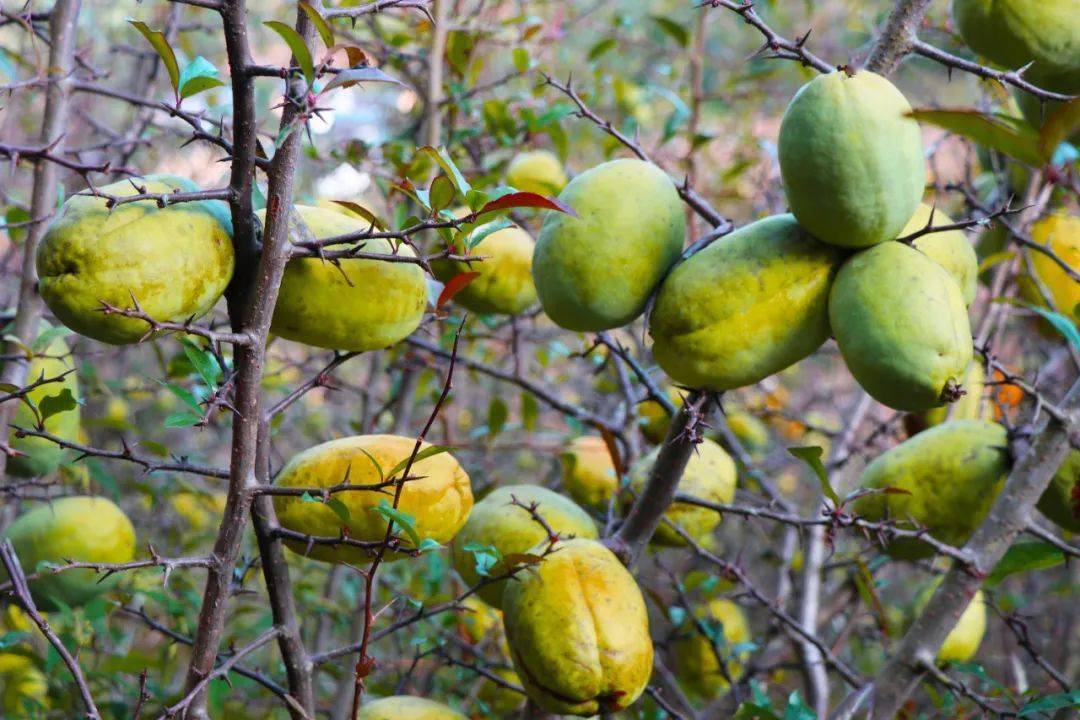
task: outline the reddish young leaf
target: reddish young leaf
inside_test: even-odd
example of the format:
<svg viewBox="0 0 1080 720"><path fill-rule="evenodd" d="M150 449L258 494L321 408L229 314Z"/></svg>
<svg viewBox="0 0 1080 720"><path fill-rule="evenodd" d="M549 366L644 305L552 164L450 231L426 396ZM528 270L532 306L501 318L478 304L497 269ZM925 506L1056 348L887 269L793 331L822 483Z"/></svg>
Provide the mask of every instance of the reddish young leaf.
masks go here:
<svg viewBox="0 0 1080 720"><path fill-rule="evenodd" d="M449 280L445 285L437 300L436 307L441 308L481 274L474 271L460 273Z"/></svg>
<svg viewBox="0 0 1080 720"><path fill-rule="evenodd" d="M524 207L529 207L553 210L577 217L576 212L571 208L557 199L530 192L516 192L504 195L487 203L478 211L477 215L504 209Z"/></svg>

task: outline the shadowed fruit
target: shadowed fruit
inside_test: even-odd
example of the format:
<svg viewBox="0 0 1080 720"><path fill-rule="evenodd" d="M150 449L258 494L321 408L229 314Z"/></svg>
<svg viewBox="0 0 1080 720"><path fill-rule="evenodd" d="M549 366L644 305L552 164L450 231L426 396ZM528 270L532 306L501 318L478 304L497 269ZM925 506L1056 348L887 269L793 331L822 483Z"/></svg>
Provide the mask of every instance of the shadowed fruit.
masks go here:
<svg viewBox="0 0 1080 720"><path fill-rule="evenodd" d="M466 716L446 705L424 698L400 695L382 698L368 702L361 706L355 720L467 720Z"/></svg>
<svg viewBox="0 0 1080 720"><path fill-rule="evenodd" d="M522 152L513 158L506 170L506 183L519 191L538 193L545 196L554 196L561 192L568 182L567 176L562 164L556 155L546 150Z"/></svg>
<svg viewBox="0 0 1080 720"><path fill-rule="evenodd" d="M735 463L727 453L715 442L706 438L697 445L689 460L676 491L710 502L722 504L729 503L734 497L737 475ZM683 529L699 544L705 541L721 520L720 514L714 510L682 502L673 502L664 513L664 518ZM637 461L630 471L630 483L635 492L641 492L661 448L657 447ZM655 544L672 547L684 547L687 543L677 531L662 522L657 528L651 541Z"/></svg>
<svg viewBox="0 0 1080 720"><path fill-rule="evenodd" d="M802 230L792 215L778 215L755 222L715 242L675 268L661 286L649 320L649 329L654 341L653 353L659 365L674 381L687 386L722 391L755 383L809 356L829 337L828 306L829 285L841 260L841 252L813 239Z"/></svg>
<svg viewBox="0 0 1080 720"><path fill-rule="evenodd" d="M488 234L468 254L485 258L470 265L460 261L440 260L432 262L432 268L436 277L444 283L463 272L476 272L480 274L452 298L454 302L474 312L510 315L520 314L536 302L536 291L532 276L534 241L526 231L517 227L510 227ZM486 226L480 226L473 233L484 233Z"/></svg>
<svg viewBox="0 0 1080 720"><path fill-rule="evenodd" d="M596 436L582 436L571 440L560 455L563 486L575 501L585 506L599 510L605 510L611 497L617 491L619 482L610 452L602 437Z"/></svg>
<svg viewBox="0 0 1080 720"><path fill-rule="evenodd" d="M577 176L558 197L576 212L577 217L561 213L547 213L533 256L533 275L538 295L546 315L557 325L574 331L598 331L623 326L641 314L652 292L681 252L686 231L683 205L670 178L655 165L634 159L622 159L603 163Z"/></svg>
<svg viewBox="0 0 1080 720"><path fill-rule="evenodd" d="M743 673L740 660L745 659L747 653L732 651L735 646L752 641L752 634L746 615L740 606L730 600L718 599L698 607L695 613L710 631L718 631L717 625L722 626L722 642L715 643L725 662L725 668L721 668L713 643L698 630L694 623L687 622L687 629L673 642L672 651L677 677L681 684L699 698L710 699L729 686L729 680L737 682Z"/></svg>
<svg viewBox="0 0 1080 720"><path fill-rule="evenodd" d="M964 610L956 624L946 637L936 655L936 660L940 663L956 662L963 663L970 661L976 654L986 629L986 604L982 591L978 591ZM916 615L920 614L930 600L943 578L939 577L922 590L917 597L914 608Z"/></svg>
<svg viewBox="0 0 1080 720"><path fill-rule="evenodd" d="M457 614L457 626L460 634L470 643L474 645L481 643L494 628L501 633L501 613L489 605L480 601L475 595L471 595L460 602L464 610Z"/></svg>
<svg viewBox="0 0 1080 720"><path fill-rule="evenodd" d="M891 488L904 492L872 492L855 500L855 510L869 521L891 519L904 528L912 522L927 530L935 539L956 547L962 546L989 511L1001 487L1009 465L1006 430L998 424L976 420L952 420L924 431L876 458L863 472L860 483L864 489L875 490ZM934 554L932 546L916 538L897 538L888 541L886 552L899 559L917 559Z"/></svg>
<svg viewBox="0 0 1080 720"><path fill-rule="evenodd" d="M280 472L275 485L285 488L328 488L347 482L352 485L376 485L389 480L391 471L410 457L416 444L414 438L391 435L365 435L342 438L318 445L295 455ZM420 538L445 543L452 539L465 522L473 503L469 477L450 453L441 453L415 461L401 491L397 510L412 517L415 532ZM309 536L337 538L345 529L350 539L368 542L382 541L389 519L375 509L382 505L391 506L393 488L389 492L372 489L343 491L331 495L340 505L312 502L299 496L274 496L274 506L279 521L284 528ZM286 545L295 552L321 561L366 564L372 558L364 549L345 545L312 545L300 540L285 540ZM412 548L413 544L407 533L398 525L396 531L404 547ZM392 552L386 554L386 559L398 559L400 555ZM404 470L402 465L394 475L399 478ZM425 443L420 450L432 447Z"/></svg>
<svg viewBox="0 0 1080 720"><path fill-rule="evenodd" d="M549 525L553 531L564 537L571 536L594 539L598 536L597 528L587 513L567 498L538 485L513 485L496 488L473 508L465 525L455 538L453 546L453 565L467 585L474 586L482 579L476 569L476 556L465 548L473 543L496 548L501 558L526 552L548 537L542 525L536 522L524 508L511 504L513 498L527 505L537 503L537 512ZM481 599L496 608L501 608L506 580L484 586L478 593Z"/></svg>
<svg viewBox="0 0 1080 720"><path fill-rule="evenodd" d="M384 348L402 340L418 327L426 307L428 294L424 271L416 263L388 261L368 258L345 258L335 264L316 257L290 259L285 269L271 327L273 333L284 338L318 347L348 351L366 351ZM306 206L295 206L296 210L313 237L320 238L366 231L371 223L336 211ZM403 244L396 247L387 239L364 240L363 252L368 253L415 257L415 251Z"/></svg>
<svg viewBox="0 0 1080 720"><path fill-rule="evenodd" d="M586 716L602 712L614 712L633 704L645 689L652 671L653 651L644 599L632 575L609 549L595 540L578 539L562 542L541 563L508 583L503 597L504 621L514 665L530 698L547 712Z"/></svg>
<svg viewBox="0 0 1080 720"><path fill-rule="evenodd" d="M1041 219L1032 226L1031 237L1033 241L1052 250L1055 255L1075 270L1080 272L1080 216L1057 213ZM1080 283L1072 279L1056 261L1044 253L1030 249L1031 265L1037 278L1047 292L1053 304L1053 309L1067 317L1075 323L1080 322L1075 310L1080 301ZM1044 304L1040 299L1037 304Z"/></svg>
<svg viewBox="0 0 1080 720"><path fill-rule="evenodd" d="M51 474L57 470L66 452L52 441L44 438L30 437L17 438L13 429L9 434L10 448L25 455L10 455L7 465L7 473L20 477L37 477ZM29 385L41 379L55 378L66 372L74 370L75 364L65 340L58 337L52 341L42 353L35 355L27 370L25 384ZM80 405L54 414L45 419L44 430L65 440L74 442L78 440L80 427ZM68 390L77 401L80 397L78 380L75 372L69 372L62 381L43 384L30 391L26 397L41 411L42 402L50 398L57 398ZM25 402L17 401L18 405L12 422L15 426L30 429L37 429L37 416Z"/></svg>
<svg viewBox="0 0 1080 720"><path fill-rule="evenodd" d="M830 293L829 316L833 332L847 366L860 385L878 401L895 409L911 412L923 411L947 402L962 379L972 356L972 338L967 312L959 286L941 266L919 251L897 242L887 242L856 254L842 266Z"/></svg>
<svg viewBox="0 0 1080 720"><path fill-rule="evenodd" d="M1025 79L1045 89L1071 95L1080 89L1080 0L953 0L952 11L955 25L965 43L975 52L998 65L1011 70L1017 70L1034 63L1025 73Z"/></svg>
<svg viewBox="0 0 1080 720"><path fill-rule="evenodd" d="M133 559L135 548L135 533L131 522L125 513L110 500L98 497L72 496L37 505L16 519L7 529L5 536L10 539L26 575L32 575L43 561L62 566L69 561L100 563L126 563ZM41 609L48 611L58 610L64 605L78 607L115 585L117 576L106 577L90 569L74 569L59 573L43 572L42 576L29 582L34 600ZM0 569L0 575L6 580L8 574Z"/></svg>
<svg viewBox="0 0 1080 720"><path fill-rule="evenodd" d="M800 89L786 110L779 134L779 158L787 200L799 223L819 240L844 247L861 248L897 238L920 202L926 178L921 137L917 123L904 116L912 109L900 91L885 78L862 69L852 76L842 70L818 76Z"/></svg>
<svg viewBox="0 0 1080 720"><path fill-rule="evenodd" d="M976 296L978 275L978 259L974 248L962 230L951 230L926 234L914 239L913 246L943 267L956 282L960 288L965 305L970 306ZM923 229L930 221L933 213L933 227L950 225L955 222L947 215L924 204L920 204L915 213L901 232L900 238Z"/></svg>
<svg viewBox="0 0 1080 720"><path fill-rule="evenodd" d="M975 358L969 365L963 377L961 386L966 393L954 403L930 409L921 415L927 428L938 425L949 419L956 420L968 419L973 420L994 420L993 402L988 398L984 398L985 390L985 371L981 362Z"/></svg>
<svg viewBox="0 0 1080 720"><path fill-rule="evenodd" d="M151 328L144 320L101 313L102 301L117 308L133 308L132 297L150 317L161 322L181 322L206 314L222 295L232 276L234 265L231 222L226 204L217 200L179 203L160 208L151 200L126 203L109 210L104 198L78 194L67 198L42 240L36 258L40 295L54 315L66 326L83 335L112 345L138 342ZM136 180L149 193L191 192L200 189L187 179L171 175L152 175ZM130 197L138 192L128 179L98 188L102 194Z"/></svg>
<svg viewBox="0 0 1080 720"><path fill-rule="evenodd" d="M647 400L638 405L638 423L642 433L648 440L654 443L661 443L664 439L671 421L671 417L660 403L655 400ZM676 408L681 407L686 393L673 386L668 386L665 393L670 401L674 404Z"/></svg>
<svg viewBox="0 0 1080 720"><path fill-rule="evenodd" d="M521 692L505 687L490 680L484 680L477 694L477 699L486 705L487 715L479 715L475 717L492 718L504 718L509 717L524 704L526 698ZM517 673L512 668L500 667L491 670L492 673L508 683L520 687L521 681Z"/></svg>
<svg viewBox="0 0 1080 720"><path fill-rule="evenodd" d="M1072 450L1037 503L1038 509L1049 519L1061 527L1073 533L1080 533L1080 451Z"/></svg>

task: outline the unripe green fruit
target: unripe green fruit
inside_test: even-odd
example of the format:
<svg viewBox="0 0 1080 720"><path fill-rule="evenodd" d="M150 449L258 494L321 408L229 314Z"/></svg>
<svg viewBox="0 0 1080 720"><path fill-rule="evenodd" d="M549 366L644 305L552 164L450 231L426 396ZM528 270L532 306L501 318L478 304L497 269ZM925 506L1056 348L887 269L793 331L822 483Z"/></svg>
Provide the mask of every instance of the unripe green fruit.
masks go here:
<svg viewBox="0 0 1080 720"><path fill-rule="evenodd" d="M467 585L473 586L480 582L474 554L464 549L472 543L494 547L502 557L526 552L546 538L547 534L541 524L537 523L524 508L511 504L513 498L527 505L537 502L537 512L559 535L593 539L599 537L596 525L585 511L568 499L539 485L513 485L496 488L473 508L465 525L455 538L453 545L453 565ZM478 593L481 599L493 607L501 608L504 588L508 580L485 585Z"/></svg>
<svg viewBox="0 0 1080 720"><path fill-rule="evenodd" d="M968 419L973 420L992 420L994 416L994 406L992 400L983 397L985 393L985 371L981 362L973 360L969 365L961 384L965 394L954 403L930 409L921 415L926 428L938 425L949 419L956 420Z"/></svg>
<svg viewBox="0 0 1080 720"><path fill-rule="evenodd" d="M633 704L643 692L653 669L653 650L644 598L632 575L609 549L595 540L579 539L559 543L556 550L507 585L503 597L504 623L514 665L530 698L542 709L552 713L586 716L602 712L614 712Z"/></svg>
<svg viewBox="0 0 1080 720"><path fill-rule="evenodd" d="M712 440L704 439L696 447L688 462L676 491L710 502L721 504L730 503L734 497L737 475L735 463L723 448ZM699 544L703 543L721 520L720 514L714 510L682 502L673 502L664 513L664 518L681 528ZM643 489L660 449L658 446L637 461L630 471L630 483L636 493ZM659 545L671 547L684 547L688 544L679 533L662 521L656 529L651 542Z"/></svg>
<svg viewBox="0 0 1080 720"><path fill-rule="evenodd" d="M16 519L7 529L5 536L10 539L26 575L35 574L39 563L46 562L60 566L72 561L99 563L126 563L133 559L135 547L135 533L131 522L125 513L110 500L98 497L73 496L38 505ZM30 589L37 606L46 611L59 610L64 605L78 607L115 585L116 576L105 578L91 569L76 569L55 573L43 569L40 577L30 581ZM0 575L6 581L7 573L0 569Z"/></svg>
<svg viewBox="0 0 1080 720"><path fill-rule="evenodd" d="M332 264L315 256L291 259L285 269L270 331L278 336L317 347L348 351L365 351L381 349L401 341L418 327L426 307L428 294L424 270L414 263L394 262L365 258L346 258ZM368 230L370 223L333 210L297 205L295 209L315 239ZM364 240L363 252L415 257L415 251L403 244L396 248L386 239Z"/></svg>
<svg viewBox="0 0 1080 720"><path fill-rule="evenodd" d="M328 488L347 482L352 485L377 485L390 479L384 476L412 455L415 445L415 438L390 435L366 435L341 438L318 445L293 456L280 472L275 485L284 488ZM415 532L420 538L445 543L451 540L465 522L473 503L470 479L450 453L441 453L415 461L401 490L397 510L412 517ZM381 542L385 535L389 519L375 510L381 503L390 504L394 494L391 487L388 495L385 490L369 489L346 490L332 495L347 510L347 520L329 505L297 496L275 495L274 506L279 522L286 529L316 537L338 537L344 530L353 541ZM369 563L373 558L365 549L343 545L308 545L307 541L286 539L284 544L295 552L325 562ZM400 527L396 530L406 548L413 546L408 536ZM391 551L384 557L389 560L402 556Z"/></svg>
<svg viewBox="0 0 1080 720"><path fill-rule="evenodd" d="M897 242L887 242L859 253L844 263L837 276L829 297L829 317L834 335L849 370L861 386L878 401L895 409L911 412L923 411L947 402L961 381L972 357L972 338L967 312L959 286L941 266L919 251Z"/></svg>
<svg viewBox="0 0 1080 720"><path fill-rule="evenodd" d="M976 296L978 276L978 259L974 248L962 230L951 230L926 234L914 239L913 246L942 266L957 283L961 291L965 306L970 306ZM933 220L932 226L944 226L954 224L953 220L943 212L934 210L929 205L920 204L915 213L902 231L900 237L914 233L926 227L932 216Z"/></svg>
<svg viewBox="0 0 1080 720"><path fill-rule="evenodd" d="M187 202L158 208L154 201L146 200L120 205L109 211L104 198L78 194L68 197L40 243L36 259L40 293L47 306L64 325L81 334L113 345L138 342L151 329L146 321L101 312L103 302L122 309L133 308L133 297L144 312L159 322L181 322L206 314L222 295L232 276L234 265L231 223L226 205L220 201ZM151 175L137 181L149 193L191 192L200 189L189 180L171 175ZM130 197L138 192L128 179L98 188L102 194Z"/></svg>
<svg viewBox="0 0 1080 720"><path fill-rule="evenodd" d="M1033 62L1025 78L1044 89L1067 94L1080 90L1080 0L953 0L952 11L956 27L964 41L972 50L996 64L1011 70L1017 70Z"/></svg>
<svg viewBox="0 0 1080 720"><path fill-rule="evenodd" d="M985 598L982 591L978 591L960 616L959 620L946 637L936 655L936 660L940 663L956 662L963 663L970 661L976 654L986 629L986 609ZM917 597L914 608L916 614L920 614L930 600L943 579L939 577L922 590Z"/></svg>
<svg viewBox="0 0 1080 720"><path fill-rule="evenodd" d="M962 546L986 516L1002 486L1009 464L1006 430L998 424L976 420L952 420L924 431L876 458L863 472L860 485L868 489L895 488L905 493L876 492L864 495L856 500L854 507L859 514L871 521L891 519L903 527L912 521L927 529L935 539L957 547ZM932 546L916 538L897 538L888 541L887 552L898 559L917 559L934 554Z"/></svg>
<svg viewBox="0 0 1080 720"><path fill-rule="evenodd" d="M753 384L803 359L818 348L830 335L827 308L830 283L842 259L839 251L812 238L802 230L791 215L777 215L756 222L719 239L675 268L663 282L648 322L654 342L653 353L659 365L675 382L691 387L721 391Z"/></svg>
<svg viewBox="0 0 1080 720"><path fill-rule="evenodd" d="M17 438L13 429L8 436L11 449L23 454L8 457L7 473L20 477L37 477L51 474L57 470L66 452L55 443L45 438L29 437ZM55 338L41 354L34 357L27 370L25 384L29 385L43 378L47 380L74 369L75 365L66 342L61 338ZM77 404L73 409L57 413L46 418L44 425L45 431L71 442L78 440L80 425L80 408ZM48 383L36 387L27 394L27 398L40 410L41 403L47 398L58 396L68 389L77 401L80 396L76 372L70 372L62 381ZM12 422L15 426L31 429L37 427L37 418L26 402L18 401L18 405Z"/></svg>
<svg viewBox="0 0 1080 720"><path fill-rule="evenodd" d="M722 670L711 642L691 622L672 645L672 654L678 679L682 685L699 698L710 699L729 686L728 677L737 682L743 674L741 659L745 659L746 652L733 652L733 647L752 641L752 633L746 615L740 606L730 600L718 599L697 608L696 615L707 623L719 623L722 627L723 643L717 643L727 666Z"/></svg>
<svg viewBox="0 0 1080 720"><path fill-rule="evenodd" d="M798 90L784 116L779 135L779 159L788 202L799 223L822 242L859 249L896 238L915 211L923 193L926 178L921 137L917 123L905 116L912 109L900 91L885 78L863 69L852 76L840 71L818 76Z"/></svg>
<svg viewBox="0 0 1080 720"><path fill-rule="evenodd" d="M525 192L531 192L547 196L554 196L561 192L568 182L566 173L560 160L550 151L539 150L520 153L511 161L506 171L506 182L515 189Z"/></svg>
<svg viewBox="0 0 1080 720"><path fill-rule="evenodd" d="M1080 533L1080 451L1072 450L1054 477L1037 504L1038 509L1049 519L1061 527L1073 533Z"/></svg>
<svg viewBox="0 0 1080 720"><path fill-rule="evenodd" d="M436 278L445 283L463 272L476 272L480 274L452 298L454 302L474 312L513 315L521 314L536 302L536 291L532 276L534 241L526 231L517 227L510 227L486 235L469 253L485 259L470 264L460 261L438 260L431 263ZM484 232L483 225L474 232Z"/></svg>
<svg viewBox="0 0 1080 720"><path fill-rule="evenodd" d="M355 720L467 720L466 716L441 703L418 697L401 695L381 698L364 704L360 708Z"/></svg>
<svg viewBox="0 0 1080 720"><path fill-rule="evenodd" d="M561 213L549 213L545 219L534 251L533 274L537 292L545 313L559 326L574 331L600 331L625 325L641 314L651 293L681 253L685 232L685 213L674 184L664 172L652 164L629 158L603 163L577 176L558 197L576 212L577 217Z"/></svg>

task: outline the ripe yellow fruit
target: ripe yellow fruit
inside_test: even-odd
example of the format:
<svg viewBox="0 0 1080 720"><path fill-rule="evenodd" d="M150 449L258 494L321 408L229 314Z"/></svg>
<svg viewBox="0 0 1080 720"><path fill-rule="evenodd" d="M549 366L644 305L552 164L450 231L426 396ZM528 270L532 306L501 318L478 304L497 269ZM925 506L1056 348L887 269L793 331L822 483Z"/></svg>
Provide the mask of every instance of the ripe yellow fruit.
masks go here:
<svg viewBox="0 0 1080 720"><path fill-rule="evenodd" d="M382 698L364 704L359 710L356 720L467 720L466 716L441 703L418 697L401 695Z"/></svg>
<svg viewBox="0 0 1080 720"><path fill-rule="evenodd" d="M659 443L663 441L671 421L671 417L660 403L654 400L648 400L638 405L638 423L642 433L648 440L654 443ZM677 408L681 407L686 393L673 386L668 386L665 392L668 398Z"/></svg>
<svg viewBox="0 0 1080 720"><path fill-rule="evenodd" d="M25 455L9 456L6 472L17 477L37 477L51 474L57 470L66 452L52 441L44 438L30 437L16 438L13 429L9 434L9 444L12 449ZM27 369L25 384L29 385L43 378L47 380L76 369L74 360L65 341L58 337L51 342L41 354L35 355ZM78 441L80 427L80 405L45 418L44 430L67 441ZM56 398L68 390L77 401L81 398L76 372L70 372L62 381L43 384L30 391L26 397L40 410L42 402L49 398ZM12 424L21 428L37 429L37 416L25 402L18 401Z"/></svg>
<svg viewBox="0 0 1080 720"><path fill-rule="evenodd" d="M985 599L982 591L978 591L960 616L956 624L946 637L936 655L937 661L941 663L956 662L961 663L968 662L975 656L985 632L987 615ZM921 613L944 578L939 577L922 590L917 597L914 609L916 614Z"/></svg>
<svg viewBox="0 0 1080 720"><path fill-rule="evenodd" d="M536 291L532 277L532 265L535 242L526 231L518 227L511 227L493 232L482 239L468 254L485 259L469 264L459 261L437 260L431 265L437 279L445 283L463 272L478 272L478 276L453 297L454 302L474 312L510 315L521 314L536 302ZM473 231L483 233L486 226L482 226Z"/></svg>
<svg viewBox="0 0 1080 720"><path fill-rule="evenodd" d="M721 668L712 644L690 621L673 644L672 651L677 677L683 686L700 698L710 699L729 686L728 678L737 683L743 672L741 662L748 654L744 651L733 651L736 646L752 641L752 632L747 618L741 607L730 600L718 599L696 609L696 615L708 625L718 622L722 627L723 642L717 644L726 665Z"/></svg>
<svg viewBox="0 0 1080 720"><path fill-rule="evenodd" d="M111 344L137 343L151 327L143 320L101 313L102 301L119 308L131 308L133 296L145 313L157 320L179 322L206 314L221 296L232 277L234 265L231 222L226 205L220 201L202 201L159 207L151 200L122 204L109 211L104 198L73 194L64 203L41 242L36 259L41 298L62 323L78 333ZM137 180L150 193L164 193L198 190L190 180L170 175L153 175ZM130 181L125 180L98 188L103 194L129 197L138 193Z"/></svg>
<svg viewBox="0 0 1080 720"><path fill-rule="evenodd" d="M377 485L391 479L388 475L396 466L410 458L416 439L391 435L363 435L343 438L323 443L295 455L280 472L276 484L285 488L328 488L347 481L352 485ZM451 454L442 453L424 458L414 463L401 491L398 510L413 518L415 531L419 538L445 543L452 539L465 522L473 503L469 477ZM373 489L340 491L331 497L342 504L337 509L348 515L346 520L329 505L318 501L312 502L299 496L274 496L274 506L279 522L286 529L316 537L338 537L345 528L352 540L380 543L386 532L388 519L375 509L382 504L391 505L392 495ZM286 545L295 552L325 562L368 563L372 558L364 549L345 545L314 545L309 549L306 541L285 540ZM403 547L414 547L407 534L399 526L395 531L402 539ZM386 559L397 559L401 555L390 552Z"/></svg>
<svg viewBox="0 0 1080 720"><path fill-rule="evenodd" d="M760 451L768 446L770 439L770 432L767 424L757 416L743 409L736 408L725 411L726 419L730 430L746 448L751 453Z"/></svg>
<svg viewBox="0 0 1080 720"><path fill-rule="evenodd" d="M914 241L913 246L928 256L944 268L959 286L966 306L970 306L976 296L978 275L978 259L974 248L962 230L950 230L922 235ZM922 202L899 236L902 237L926 228L933 212L933 227L955 224L953 220L946 214Z"/></svg>
<svg viewBox="0 0 1080 720"><path fill-rule="evenodd" d="M470 643L475 645L480 643L493 631L501 634L502 615L500 611L483 602L476 595L470 595L460 603L464 610L457 614L457 626L460 634Z"/></svg>
<svg viewBox="0 0 1080 720"><path fill-rule="evenodd" d="M737 470L734 461L717 443L706 438L699 443L690 458L678 486L678 492L711 502L723 504L730 503L734 497L737 475ZM673 502L664 513L664 518L683 529L699 544L706 541L709 535L720 522L722 516L714 510L682 502ZM648 474L655 462L660 448L656 448L639 459L630 471L630 483L635 492L640 492L644 487ZM672 547L684 547L687 543L680 534L663 522L657 528L652 540L655 544Z"/></svg>
<svg viewBox="0 0 1080 720"><path fill-rule="evenodd" d="M135 533L131 522L125 513L110 500L98 497L73 496L38 505L20 516L10 525L5 534L11 541L26 575L34 574L41 562L64 566L69 560L98 563L125 563L133 560L135 548ZM62 604L74 607L80 606L113 586L117 577L106 577L90 569L75 569L57 573L43 570L41 577L30 581L29 585L36 604L46 611L59 610ZM0 570L0 574L6 579L6 572Z"/></svg>
<svg viewBox="0 0 1080 720"><path fill-rule="evenodd" d="M1024 76L1034 84L1049 90L1069 94L1080 90L1080 0L953 0L952 11L956 26L962 38L971 49L994 63L1014 71L1034 62Z"/></svg>
<svg viewBox="0 0 1080 720"><path fill-rule="evenodd" d="M23 656L5 653L0 655L0 703L5 717L15 719L44 717L44 712L50 705L47 676L30 659Z"/></svg>
<svg viewBox="0 0 1080 720"><path fill-rule="evenodd" d="M476 556L467 549L472 544L495 548L500 558L526 552L547 538L544 528L532 518L528 511L511 503L514 498L525 504L537 503L537 511L555 532L564 537L597 538L598 532L595 524L585 511L568 499L552 491L538 485L513 485L496 488L473 508L465 525L453 540L453 565L467 585L474 586L482 579L476 569ZM493 607L501 608L504 588L509 582L504 580L484 586L478 593L481 599ZM500 571L496 568L492 571L496 574Z"/></svg>
<svg viewBox="0 0 1080 720"><path fill-rule="evenodd" d="M1054 213L1040 220L1032 226L1031 235L1033 241L1050 249L1062 260L1076 271L1080 271L1080 216L1061 213ZM1053 304L1053 309L1067 317L1075 323L1080 321L1075 311L1080 301L1080 284L1072 279L1058 263L1045 254L1034 250L1030 250L1031 264L1036 276L1048 293Z"/></svg>
<svg viewBox="0 0 1080 720"><path fill-rule="evenodd" d="M935 539L957 547L962 546L986 516L1002 486L1009 464L1006 430L1001 425L978 420L951 420L918 434L883 454L868 465L862 474L861 486L873 490L896 488L904 493L875 492L861 496L854 503L855 511L870 521L890 520L909 529L912 521L925 528ZM934 555L933 547L918 538L894 538L887 543L886 552L900 559L917 559Z"/></svg>
<svg viewBox="0 0 1080 720"><path fill-rule="evenodd" d="M482 718L510 718L525 702L525 695L517 691L502 686L490 680L484 680L477 694L477 698L485 707L487 714L475 716ZM513 669L508 667L499 667L491 670L492 673L507 682L520 687L521 679Z"/></svg>
<svg viewBox="0 0 1080 720"><path fill-rule="evenodd" d="M547 196L557 196L569 182L561 161L551 152L543 150L520 152L508 165L506 173L507 184L520 191L531 192Z"/></svg>
<svg viewBox="0 0 1080 720"><path fill-rule="evenodd" d="M538 296L546 314L557 326L576 331L601 331L625 325L641 314L650 295L681 252L685 234L685 213L672 180L656 166L633 158L605 162L577 176L558 197L576 212L576 217L562 213L547 213L537 242L533 262L533 274Z"/></svg>
<svg viewBox="0 0 1080 720"><path fill-rule="evenodd" d="M1080 533L1080 451L1072 450L1053 478L1050 484L1038 502L1037 507L1046 517L1063 528L1074 533Z"/></svg>
<svg viewBox="0 0 1080 720"><path fill-rule="evenodd" d="M611 551L595 540L580 539L563 542L537 566L508 584L503 596L504 622L513 663L531 700L548 712L586 716L604 712L615 712L634 703L646 687L653 668L653 650L644 598L634 579Z"/></svg>
<svg viewBox="0 0 1080 720"><path fill-rule="evenodd" d="M402 340L418 327L427 304L428 292L424 271L416 263L387 261L367 258L346 258L335 264L313 257L292 259L286 266L270 330L278 336L317 347L349 351L365 351L385 348ZM369 222L342 213L310 206L296 206L297 213L314 237L322 238L368 230ZM364 242L363 252L387 255L395 253L394 245L387 239L371 239ZM396 254L406 257L415 257L415 251L402 244L396 250Z"/></svg>
<svg viewBox="0 0 1080 720"><path fill-rule="evenodd" d="M169 502L175 512L182 517L193 531L201 531L217 526L221 519L226 503L226 494L222 492L179 491L170 496Z"/></svg>
<svg viewBox="0 0 1080 720"><path fill-rule="evenodd" d="M584 506L600 510L606 510L610 499L618 489L619 481L609 449L601 436L582 436L571 440L560 455L563 485L574 500Z"/></svg>
<svg viewBox="0 0 1080 720"><path fill-rule="evenodd" d="M828 306L829 287L842 258L838 250L813 239L802 230L792 215L778 215L755 222L717 241L675 268L661 285L648 323L658 364L675 382L691 387L721 391L753 384L791 365L815 351L829 336Z"/></svg>
<svg viewBox="0 0 1080 720"><path fill-rule="evenodd" d="M786 111L780 128L778 151L785 190L791 210L802 226L818 240L843 247L860 248L895 239L915 212L923 193L926 177L921 136L917 123L905 115L912 110L902 93L884 77L862 69L850 76L845 70L817 76L798 91Z"/></svg>
<svg viewBox="0 0 1080 720"><path fill-rule="evenodd" d="M967 311L959 286L941 266L919 251L897 242L886 242L856 254L842 265L831 290L829 300L829 316L833 333L848 368L860 385L879 402L898 410L917 412L944 404L961 381L971 360L973 344Z"/></svg>

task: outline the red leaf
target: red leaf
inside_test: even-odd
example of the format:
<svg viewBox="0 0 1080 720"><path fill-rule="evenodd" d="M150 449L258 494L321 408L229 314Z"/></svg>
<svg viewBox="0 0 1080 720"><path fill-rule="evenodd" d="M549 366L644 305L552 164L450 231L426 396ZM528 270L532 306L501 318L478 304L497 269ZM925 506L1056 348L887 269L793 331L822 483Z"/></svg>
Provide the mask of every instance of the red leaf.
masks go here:
<svg viewBox="0 0 1080 720"><path fill-rule="evenodd" d="M523 207L529 207L553 210L577 217L576 212L571 208L557 199L530 192L514 192L502 196L487 203L478 211L478 215L503 209Z"/></svg>
<svg viewBox="0 0 1080 720"><path fill-rule="evenodd" d="M441 308L455 296L459 292L467 286L481 274L478 271L460 273L449 280L445 285L437 300L436 307Z"/></svg>

